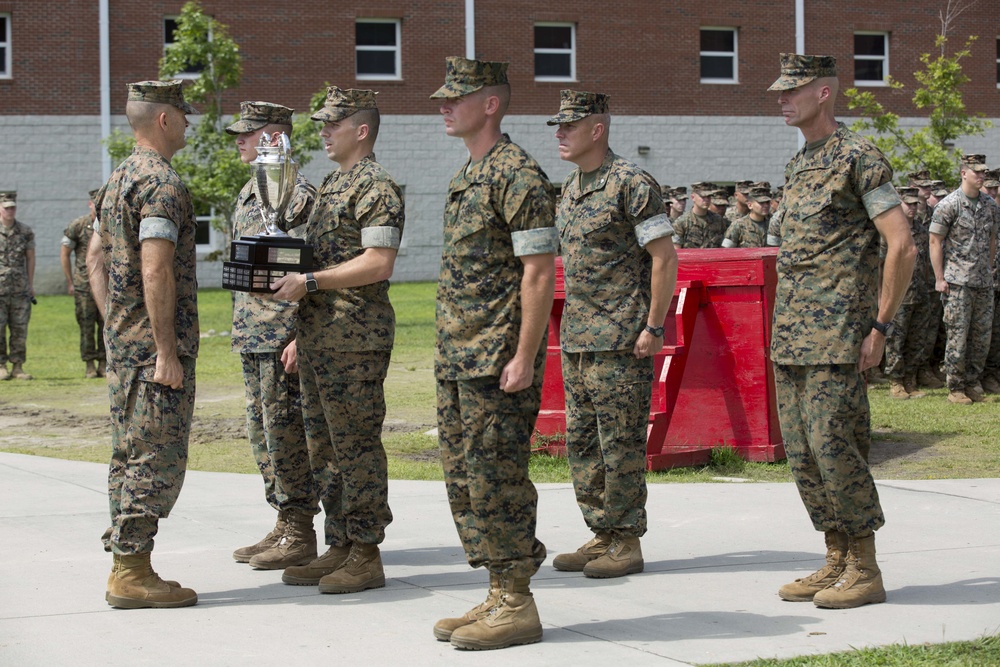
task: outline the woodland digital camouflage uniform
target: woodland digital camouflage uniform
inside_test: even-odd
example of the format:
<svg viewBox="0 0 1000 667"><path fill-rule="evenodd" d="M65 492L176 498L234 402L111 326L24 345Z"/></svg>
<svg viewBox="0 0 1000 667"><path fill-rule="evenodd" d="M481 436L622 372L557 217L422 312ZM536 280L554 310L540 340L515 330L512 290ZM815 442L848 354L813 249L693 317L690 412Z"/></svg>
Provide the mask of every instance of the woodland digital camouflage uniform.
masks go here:
<svg viewBox="0 0 1000 667"><path fill-rule="evenodd" d="M871 219L901 204L891 183L892 171L886 159L872 144L840 124L834 134L820 147L807 144L787 165L780 252L777 261L778 279L771 348L781 423L789 463L803 501L817 531L838 530L853 536L864 535L885 523L867 460L870 443L869 407L864 382L856 368L863 338L870 332L877 314L878 232Z"/></svg>
<svg viewBox="0 0 1000 667"><path fill-rule="evenodd" d="M104 360L106 356L103 333L103 320L91 293L86 262L87 251L93 232L93 220L88 214L75 218L65 230L61 244L70 248L74 255L74 269L72 273L72 282L74 291L75 315L80 331L80 352L82 361L93 361Z"/></svg>
<svg viewBox="0 0 1000 667"><path fill-rule="evenodd" d="M167 517L180 492L186 469L189 435L195 395L195 363L199 342L195 238L196 226L189 192L167 160L154 150L139 146L114 172L98 197L101 242L108 279L105 331L108 359L107 371L112 419L112 456L109 471L110 510L114 529L110 539L114 553L131 554L151 551L159 519ZM173 269L176 293L174 320L177 355L185 372L181 390L153 382L156 354L144 292L140 256L142 239L159 238L174 241Z"/></svg>
<svg viewBox="0 0 1000 667"><path fill-rule="evenodd" d="M989 351L986 360L983 375L984 379L989 378L1000 383L1000 241L998 241L996 254L994 258L993 270L994 288L994 311Z"/></svg>
<svg viewBox="0 0 1000 667"><path fill-rule="evenodd" d="M694 213L693 209L689 209L682 215L673 221L674 232L673 241L678 248L720 248L727 228L725 218L707 209L704 216L699 216Z"/></svg>
<svg viewBox="0 0 1000 667"><path fill-rule="evenodd" d="M734 194L734 200L733 205L726 210L725 217L727 224L730 224L748 214L749 213L741 213L736 201L738 201ZM735 187L735 192L746 194L750 188L753 182L748 180L744 180L736 182Z"/></svg>
<svg viewBox="0 0 1000 667"><path fill-rule="evenodd" d="M640 168L609 150L592 183L583 186L578 168L564 182L557 220L564 266L566 298L561 323L562 368L566 398L567 450L577 501L588 527L596 534L603 533L624 537L641 537L646 531L646 439L653 374L653 357L637 359L632 350L647 321L650 307L652 258L644 248L651 241L674 233L654 179Z"/></svg>
<svg viewBox="0 0 1000 667"><path fill-rule="evenodd" d="M325 540L329 546L369 545L381 543L392 516L388 503L387 461L381 437L385 411L383 384L394 340L395 315L388 296L388 279L357 287L326 290L305 294L298 308L297 343L304 420L315 487L325 512ZM398 249L405 220L401 190L371 153L346 171L336 170L324 178L307 225L306 240L314 247L314 265L318 268L333 267L363 254L368 247Z"/></svg>
<svg viewBox="0 0 1000 667"><path fill-rule="evenodd" d="M748 214L737 219L730 225L725 234L724 241L728 240L732 244L725 247L742 248L766 247L767 243L767 218L760 222L755 221Z"/></svg>
<svg viewBox="0 0 1000 667"><path fill-rule="evenodd" d="M537 491L527 475L531 435L540 405L546 351L543 341L535 357L533 385L521 391L508 394L499 389L499 375L516 352L521 326L521 281L524 267L519 257L557 252L558 239L554 226L554 195L551 183L536 161L504 134L480 162L464 165L450 181L444 217L444 247L437 293L435 374L437 381L438 427L445 481L452 515L470 565L519 578L532 577L546 556L545 547L535 538Z"/></svg>
<svg viewBox="0 0 1000 667"><path fill-rule="evenodd" d="M943 236L944 276L949 285L949 293L942 296L947 339L944 363L948 389L958 392L967 386L976 386L983 372L990 344L995 296L992 259L990 250L1000 228L1000 208L990 196L981 195L974 209L959 187L936 205L929 232Z"/></svg>
<svg viewBox="0 0 1000 667"><path fill-rule="evenodd" d="M26 340L31 308L26 259L26 252L35 248L34 231L28 226L16 220L10 228L0 223L0 364L5 364L9 361L14 364L24 363L26 355ZM10 332L8 343L7 333L8 327Z"/></svg>
<svg viewBox="0 0 1000 667"><path fill-rule="evenodd" d="M263 479L266 501L281 512L292 510L304 514L317 514L318 508L314 491L302 415L298 375L287 375L281 360L282 351L294 337L297 303L260 296L251 292L234 291L232 349L240 354L246 397L247 432L252 452ZM233 221L235 237L264 233L266 226L257 195L256 180L250 179L238 195ZM302 234L316 195L315 189L300 175L284 218L277 225L297 236Z"/></svg>

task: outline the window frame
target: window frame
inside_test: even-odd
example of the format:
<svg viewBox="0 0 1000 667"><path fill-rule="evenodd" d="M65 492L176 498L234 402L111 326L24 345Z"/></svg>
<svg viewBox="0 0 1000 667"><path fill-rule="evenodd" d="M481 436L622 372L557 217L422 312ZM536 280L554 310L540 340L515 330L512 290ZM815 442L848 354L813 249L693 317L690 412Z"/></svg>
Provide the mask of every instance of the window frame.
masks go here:
<svg viewBox="0 0 1000 667"><path fill-rule="evenodd" d="M997 81L996 86L1000 90L1000 35L996 39L996 63L997 67L996 76Z"/></svg>
<svg viewBox="0 0 1000 667"><path fill-rule="evenodd" d="M857 30L852 33L852 38L859 35L868 35L870 36L879 35L883 36L884 56L876 56L858 55L855 51L853 54L853 62L855 66L854 81L854 87L884 87L888 86L888 79L890 75L890 35L889 31L873 31ZM857 69L856 64L858 60L871 61L880 61L883 65L883 78L880 80L861 80L857 79Z"/></svg>
<svg viewBox="0 0 1000 667"><path fill-rule="evenodd" d="M739 84L739 29L731 26L701 26L699 29L699 82L702 84L714 84L730 85ZM733 52L719 51L702 51L700 43L701 34L706 31L727 32L731 32L733 36ZM732 78L703 77L701 69L701 58L706 57L730 57L732 60Z"/></svg>
<svg viewBox="0 0 1000 667"><path fill-rule="evenodd" d="M195 249L198 259L201 260L207 255L217 251L224 247L224 234L216 228L213 222L217 217L216 211L213 206L208 213L194 216L196 224L206 223L208 226L208 243L196 243Z"/></svg>
<svg viewBox="0 0 1000 667"><path fill-rule="evenodd" d="M0 79L5 80L12 78L12 13L4 12L0 14L0 22L5 23L5 41L0 41L0 45L4 50L4 56L0 62Z"/></svg>
<svg viewBox="0 0 1000 667"><path fill-rule="evenodd" d="M164 38L163 53L165 57L168 48L172 46L174 42L167 42L167 21L173 21L175 25L180 17L179 15L168 15L163 17L163 34ZM184 71L176 73L173 78L184 80L195 80L199 79L204 68L202 70L196 71ZM208 38L210 42L212 38L210 31Z"/></svg>
<svg viewBox="0 0 1000 667"><path fill-rule="evenodd" d="M360 81L367 80L396 81L402 80L401 46L402 20L397 18L375 18L366 17L355 19L355 79ZM357 26L362 23L371 24L395 24L395 45L391 47L368 45L358 45L357 40ZM390 52L394 52L394 74L361 74L358 70L358 54L360 50Z"/></svg>
<svg viewBox="0 0 1000 667"><path fill-rule="evenodd" d="M546 55L569 55L569 67L570 71L567 76L541 76L534 74L534 80L542 82L575 82L577 78L576 55L577 50L576 27L575 22L541 21L532 24L533 58L533 69L539 54ZM565 28L570 28L570 47L566 49L538 48L535 44L535 30L540 27Z"/></svg>

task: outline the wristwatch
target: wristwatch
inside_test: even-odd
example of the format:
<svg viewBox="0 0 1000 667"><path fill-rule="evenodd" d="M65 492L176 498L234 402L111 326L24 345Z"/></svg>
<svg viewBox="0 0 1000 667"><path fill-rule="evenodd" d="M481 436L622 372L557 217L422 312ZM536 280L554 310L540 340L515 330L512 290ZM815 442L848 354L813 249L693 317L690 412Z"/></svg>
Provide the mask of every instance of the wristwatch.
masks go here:
<svg viewBox="0 0 1000 667"><path fill-rule="evenodd" d="M308 293L315 293L319 291L318 284L314 277L313 273L305 273L305 286Z"/></svg>
<svg viewBox="0 0 1000 667"><path fill-rule="evenodd" d="M880 322L876 319L873 323L873 328L880 332L883 336L887 338L893 335L895 331L895 326L892 322L884 324Z"/></svg>
<svg viewBox="0 0 1000 667"><path fill-rule="evenodd" d="M647 324L644 329L645 331L658 338L663 338L665 330L663 326L653 327Z"/></svg>

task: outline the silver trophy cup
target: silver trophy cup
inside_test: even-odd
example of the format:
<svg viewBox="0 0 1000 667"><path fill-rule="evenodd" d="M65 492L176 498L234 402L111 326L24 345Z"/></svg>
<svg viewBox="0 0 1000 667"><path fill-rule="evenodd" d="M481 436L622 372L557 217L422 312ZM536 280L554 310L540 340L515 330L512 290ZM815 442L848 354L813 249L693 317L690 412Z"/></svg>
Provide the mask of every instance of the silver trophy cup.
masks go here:
<svg viewBox="0 0 1000 667"><path fill-rule="evenodd" d="M298 174L298 167L291 156L291 146L288 136L282 132L278 137L276 146L271 145L273 137L265 132L261 137L257 150L257 158L250 164L253 170L258 199L264 219L267 235L280 236L286 234L276 225L279 218L284 215L293 194Z"/></svg>

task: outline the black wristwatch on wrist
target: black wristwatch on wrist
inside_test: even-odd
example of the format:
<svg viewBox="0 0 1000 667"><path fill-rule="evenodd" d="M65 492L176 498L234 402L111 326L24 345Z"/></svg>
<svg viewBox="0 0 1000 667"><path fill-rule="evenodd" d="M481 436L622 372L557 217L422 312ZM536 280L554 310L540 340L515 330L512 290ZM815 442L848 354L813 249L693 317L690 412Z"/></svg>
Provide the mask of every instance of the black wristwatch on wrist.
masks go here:
<svg viewBox="0 0 1000 667"><path fill-rule="evenodd" d="M872 327L876 330L880 332L883 336L887 338L893 335L895 331L895 325L891 322L884 324L880 322L876 319L873 323Z"/></svg>
<svg viewBox="0 0 1000 667"><path fill-rule="evenodd" d="M644 329L645 331L658 338L662 338L664 335L664 326L654 327L647 324Z"/></svg>
<svg viewBox="0 0 1000 667"><path fill-rule="evenodd" d="M314 277L313 273L305 273L305 286L308 293L315 293L319 291L318 284Z"/></svg>

